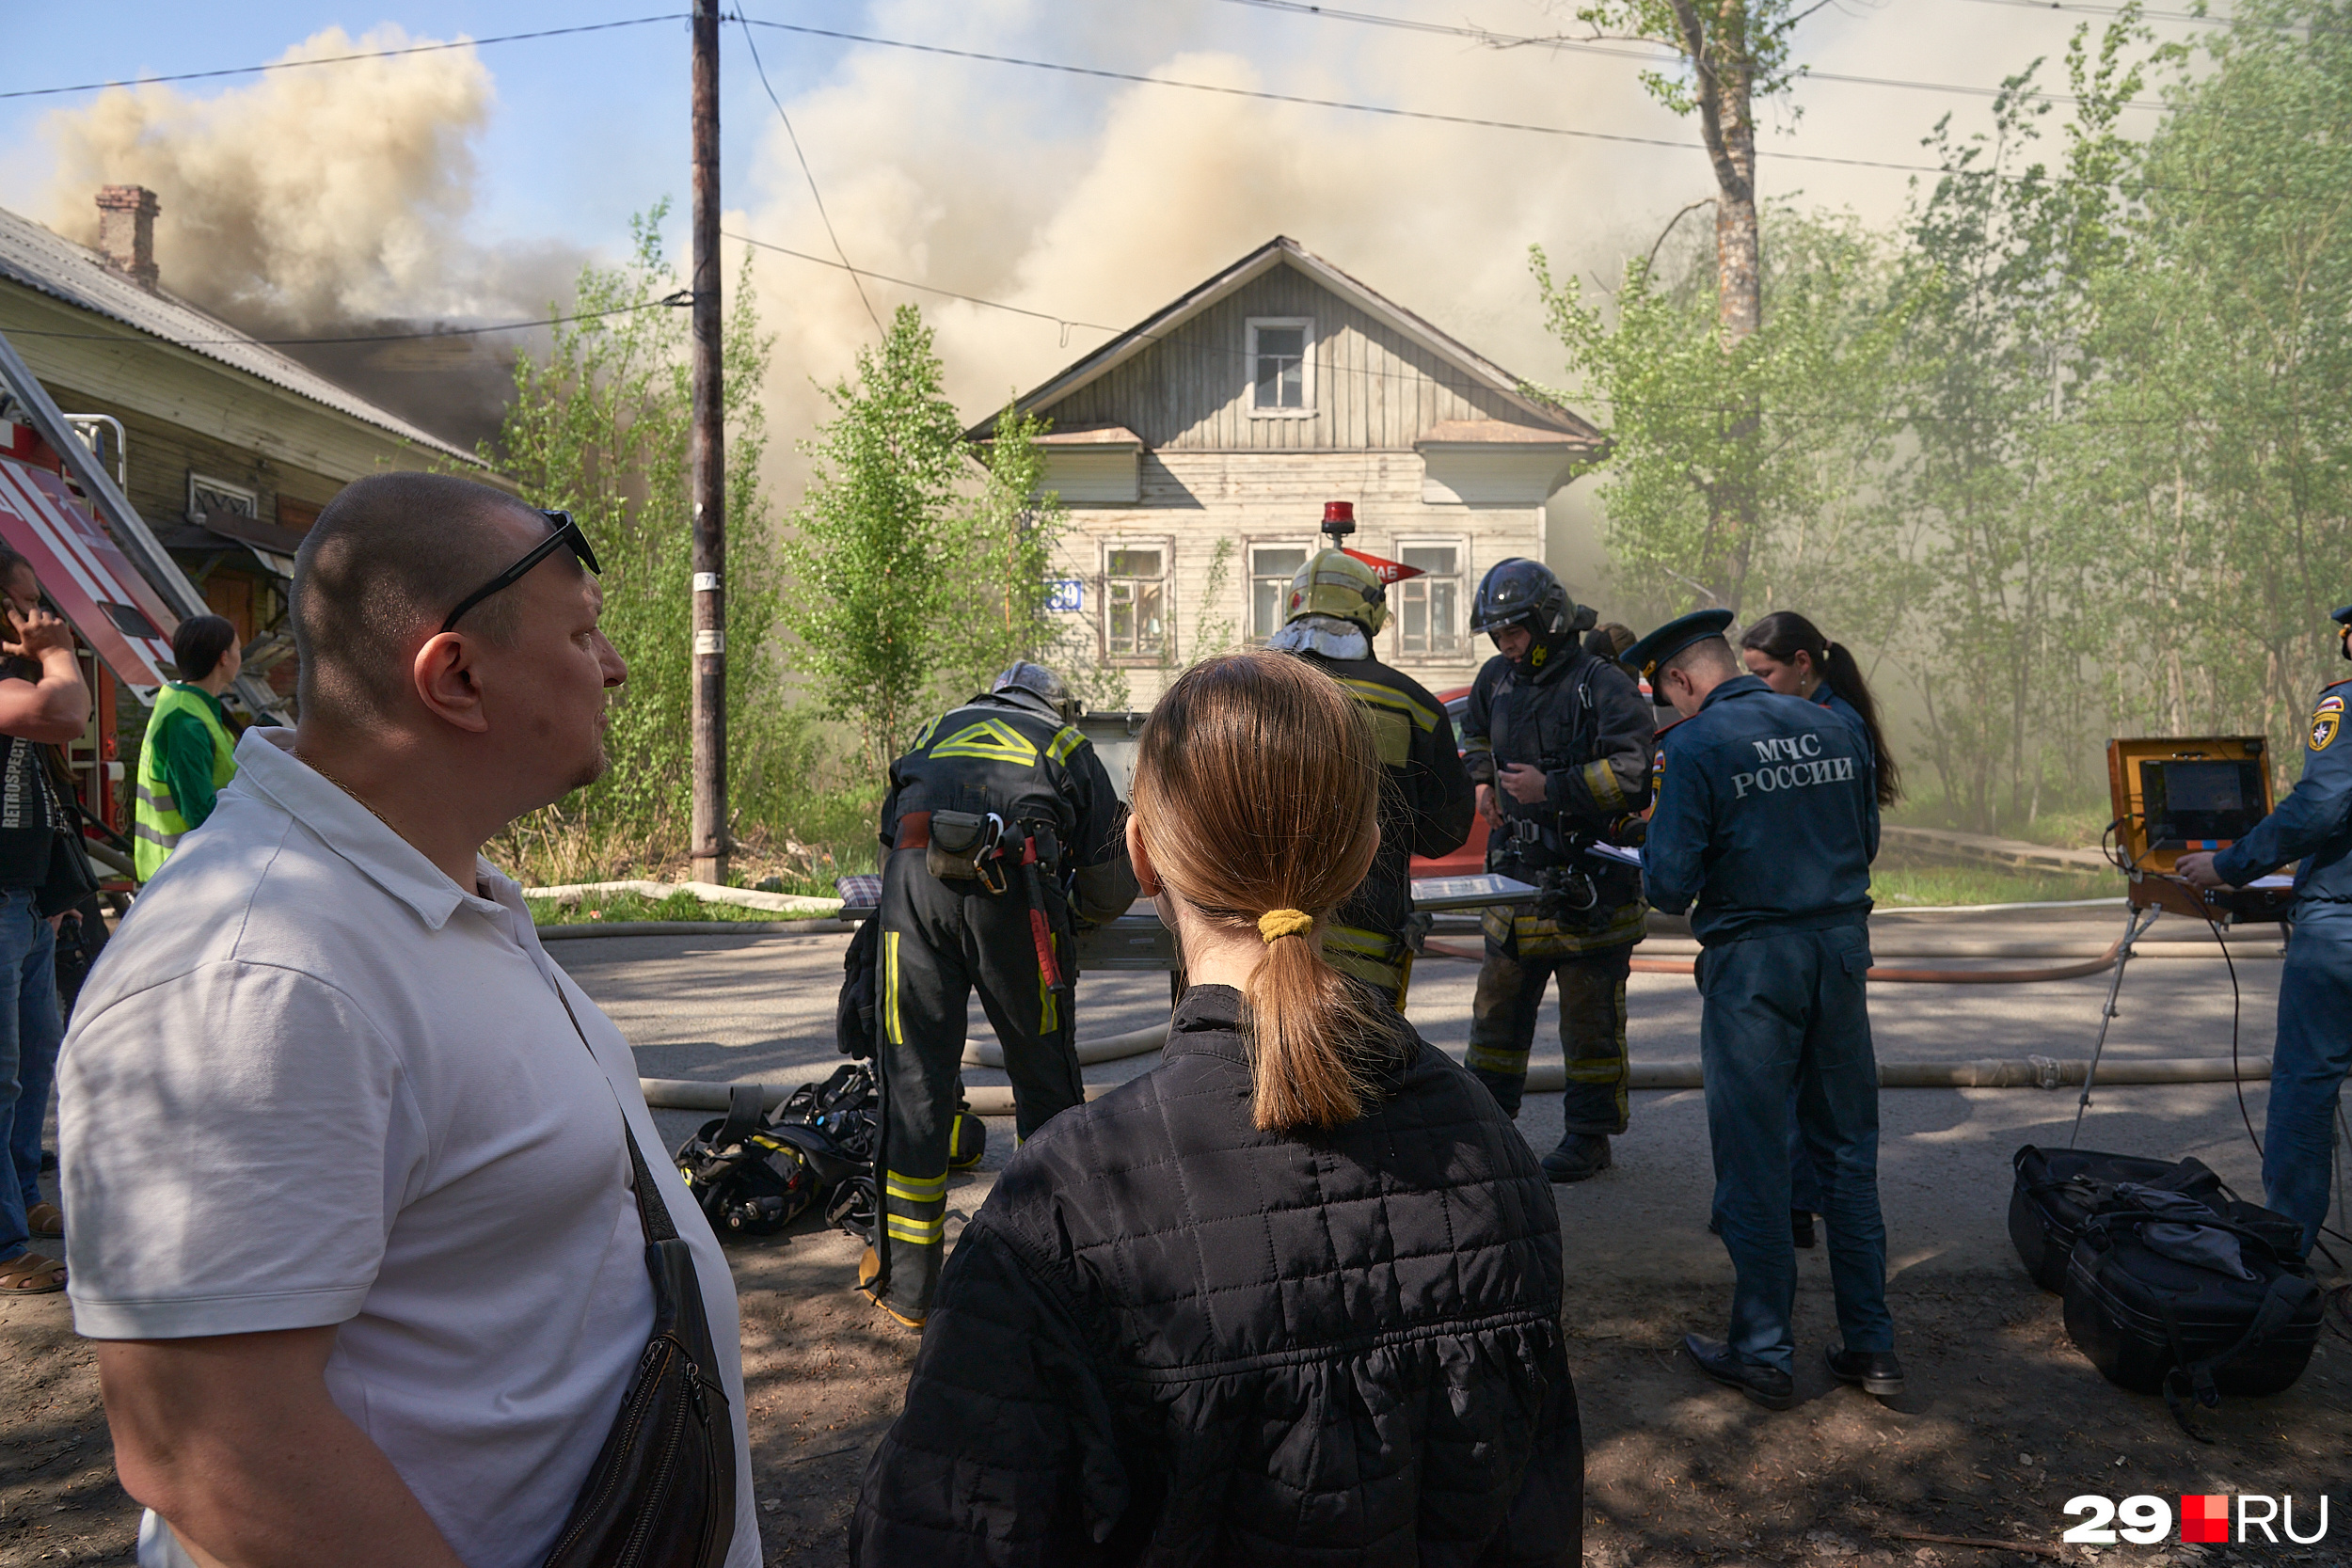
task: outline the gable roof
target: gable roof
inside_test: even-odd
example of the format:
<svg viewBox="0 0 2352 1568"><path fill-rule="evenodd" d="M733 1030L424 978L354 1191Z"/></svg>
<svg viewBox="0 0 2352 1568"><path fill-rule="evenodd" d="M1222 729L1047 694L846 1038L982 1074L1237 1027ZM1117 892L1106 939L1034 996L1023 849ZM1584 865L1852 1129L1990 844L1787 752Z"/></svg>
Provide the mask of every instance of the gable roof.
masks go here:
<svg viewBox="0 0 2352 1568"><path fill-rule="evenodd" d="M210 359L412 443L475 467L485 467L479 456L420 428L203 311L162 291L152 293L106 266L99 254L18 214L0 209L0 277Z"/></svg>
<svg viewBox="0 0 2352 1568"><path fill-rule="evenodd" d="M1019 398L1014 411L1024 415L1047 409L1152 347L1209 309L1278 266L1287 264L1494 391L1534 424L1558 432L1567 440L1597 448L1606 445L1604 434L1565 407L1524 394L1522 380L1289 238L1279 235ZM969 440L992 439L995 415L968 430Z"/></svg>

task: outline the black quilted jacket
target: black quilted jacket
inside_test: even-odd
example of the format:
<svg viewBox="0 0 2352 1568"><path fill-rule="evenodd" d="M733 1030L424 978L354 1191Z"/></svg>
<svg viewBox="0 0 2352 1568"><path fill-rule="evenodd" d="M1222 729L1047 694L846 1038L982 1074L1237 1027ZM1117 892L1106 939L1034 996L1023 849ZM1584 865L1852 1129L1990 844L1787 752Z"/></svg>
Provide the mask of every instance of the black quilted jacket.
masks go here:
<svg viewBox="0 0 2352 1568"><path fill-rule="evenodd" d="M1581 1559L1581 1443L1560 1326L1563 1260L1555 1198L1534 1158L1481 1085L1410 1032L1371 1113L1328 1134L1257 1132L1237 991L1198 986L1176 1011L1163 1066L1090 1104L1057 1117L1016 1155L947 1262L900 1416L869 1464L851 1528L857 1564L1574 1564Z"/></svg>

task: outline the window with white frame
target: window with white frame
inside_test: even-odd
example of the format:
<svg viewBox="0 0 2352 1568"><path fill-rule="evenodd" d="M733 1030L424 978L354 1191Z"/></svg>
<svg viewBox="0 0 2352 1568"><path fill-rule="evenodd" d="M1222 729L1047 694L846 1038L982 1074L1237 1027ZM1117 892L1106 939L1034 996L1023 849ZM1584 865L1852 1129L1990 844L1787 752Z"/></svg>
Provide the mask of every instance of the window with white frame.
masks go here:
<svg viewBox="0 0 2352 1568"><path fill-rule="evenodd" d="M1249 635L1253 641L1264 641L1280 628L1285 618L1286 597L1292 580L1311 554L1310 546L1298 544L1252 544L1249 548L1250 602Z"/></svg>
<svg viewBox="0 0 2352 1568"><path fill-rule="evenodd" d="M188 515L192 517L234 515L248 518L259 518L259 493L251 488L200 474L191 470L188 475Z"/></svg>
<svg viewBox="0 0 2352 1568"><path fill-rule="evenodd" d="M1167 540L1111 542L1104 546L1104 558L1103 622L1106 655L1115 659L1156 660L1173 653L1170 645L1172 550Z"/></svg>
<svg viewBox="0 0 2352 1568"><path fill-rule="evenodd" d="M1250 410L1254 417L1301 417L1313 412L1313 319L1302 318L1254 318L1247 321L1247 360L1251 379Z"/></svg>
<svg viewBox="0 0 2352 1568"><path fill-rule="evenodd" d="M1423 574L1391 585L1390 594L1400 657L1434 658L1462 657L1467 646L1463 611L1467 551L1461 540L1400 541L1397 556L1401 564L1420 568Z"/></svg>

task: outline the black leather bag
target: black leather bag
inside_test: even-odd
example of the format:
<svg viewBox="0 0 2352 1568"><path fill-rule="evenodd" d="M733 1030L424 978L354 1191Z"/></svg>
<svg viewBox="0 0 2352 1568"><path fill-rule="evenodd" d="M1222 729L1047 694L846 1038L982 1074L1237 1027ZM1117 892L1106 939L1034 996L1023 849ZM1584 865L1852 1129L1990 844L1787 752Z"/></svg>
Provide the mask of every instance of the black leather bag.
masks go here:
<svg viewBox="0 0 2352 1568"><path fill-rule="evenodd" d="M544 1568L722 1568L731 1544L736 1515L736 1465L733 1422L691 1249L678 1235L624 1116L624 1126L654 1298L654 1325L615 1418L548 1558Z"/></svg>
<svg viewBox="0 0 2352 1568"><path fill-rule="evenodd" d="M2234 1218L2199 1218L2138 1208L2125 1194L2085 1221L2071 1255L2065 1281L2063 1320L2069 1338L2109 1381L2138 1393L2161 1393L2183 1431L2199 1441L2211 1441L2188 1423L2190 1402L2213 1408L2222 1394L2258 1396L2279 1393L2296 1383L2307 1365L2322 1327L2322 1292L2299 1257L2277 1245L2282 1217L2241 1202L2231 1205ZM2230 1270L2184 1257L2180 1239L2191 1233L2233 1241L2241 1268Z"/></svg>
<svg viewBox="0 0 2352 1568"><path fill-rule="evenodd" d="M2181 1192L2212 1205L2221 1202L2221 1180L2196 1158L2170 1161L2090 1150L2049 1149L2026 1144L2012 1156L2015 1174L2007 1227L2021 1260L2042 1289L2055 1295L2064 1292L2070 1258L2085 1220L2112 1198L2119 1183L2134 1182Z"/></svg>

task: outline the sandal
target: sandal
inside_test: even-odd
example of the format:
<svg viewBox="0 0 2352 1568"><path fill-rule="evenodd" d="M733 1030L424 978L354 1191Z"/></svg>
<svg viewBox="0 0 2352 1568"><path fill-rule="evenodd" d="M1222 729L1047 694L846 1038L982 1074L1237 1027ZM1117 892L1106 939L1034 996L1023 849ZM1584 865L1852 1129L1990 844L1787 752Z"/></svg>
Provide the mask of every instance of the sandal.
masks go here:
<svg viewBox="0 0 2352 1568"><path fill-rule="evenodd" d="M0 1296L25 1296L62 1291L66 1287L66 1264L30 1251L0 1263Z"/></svg>
<svg viewBox="0 0 2352 1568"><path fill-rule="evenodd" d="M64 1235L64 1214L56 1205L44 1201L31 1207L27 1212L28 1227L31 1235L41 1238L58 1238Z"/></svg>

